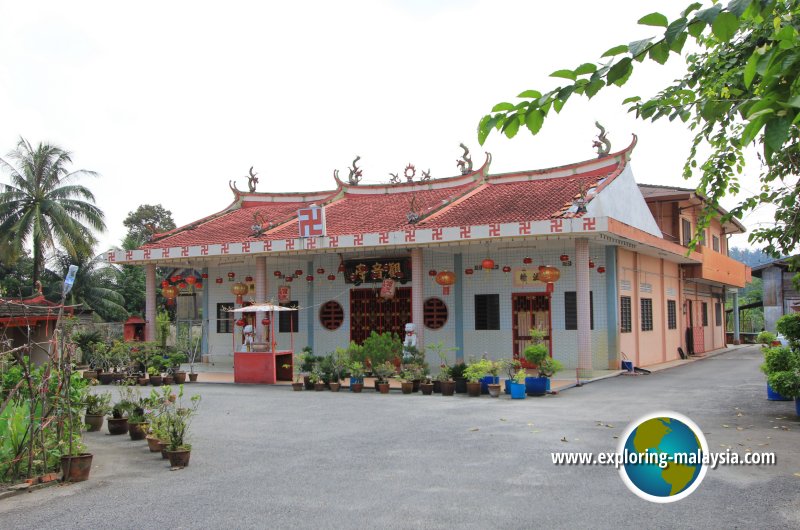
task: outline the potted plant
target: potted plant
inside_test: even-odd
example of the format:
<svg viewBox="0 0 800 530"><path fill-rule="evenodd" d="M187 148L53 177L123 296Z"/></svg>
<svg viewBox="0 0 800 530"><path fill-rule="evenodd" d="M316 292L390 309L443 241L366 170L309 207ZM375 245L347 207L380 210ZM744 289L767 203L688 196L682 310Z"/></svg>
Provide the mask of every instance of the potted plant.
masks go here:
<svg viewBox="0 0 800 530"><path fill-rule="evenodd" d="M364 382L364 377L365 371L362 362L358 361L354 361L350 363L350 390L355 393L359 393L363 390Z"/></svg>
<svg viewBox="0 0 800 530"><path fill-rule="evenodd" d="M188 467L191 451L191 445L187 441L190 425L200 403L200 395L191 396L188 406L183 405L183 386L181 386L174 407L169 407L165 413L165 429L167 437L166 453L172 467Z"/></svg>
<svg viewBox="0 0 800 530"><path fill-rule="evenodd" d="M481 394L481 380L488 374L492 364L488 359L481 359L467 365L463 374L466 380L467 392L470 397L479 397Z"/></svg>
<svg viewBox="0 0 800 530"><path fill-rule="evenodd" d="M506 376L505 382L504 389L505 394L510 394L510 384L513 380L516 375L521 368L521 364L519 360L511 358L513 359L507 359L500 361L501 369L505 370Z"/></svg>
<svg viewBox="0 0 800 530"><path fill-rule="evenodd" d="M364 354L367 358L374 374L377 366L386 362L390 362L396 369L399 365L402 358L403 348L402 342L396 333L385 332L380 334L372 331L369 336L365 339L363 344Z"/></svg>
<svg viewBox="0 0 800 530"><path fill-rule="evenodd" d="M433 382L429 374L425 374L423 378L420 383L420 389L423 395L432 395L434 387Z"/></svg>
<svg viewBox="0 0 800 530"><path fill-rule="evenodd" d="M775 334L767 331L761 331L757 336L755 340L762 345L762 349L773 345L777 338Z"/></svg>
<svg viewBox="0 0 800 530"><path fill-rule="evenodd" d="M413 392L414 382L414 375L412 371L408 369L404 369L399 373L398 378L401 384L401 390L403 394L410 394Z"/></svg>
<svg viewBox="0 0 800 530"><path fill-rule="evenodd" d="M104 417L111 412L111 394L107 392L96 394L87 393L84 398L83 403L86 409L85 418L85 423L89 432L93 432L101 430L103 423Z"/></svg>
<svg viewBox="0 0 800 530"><path fill-rule="evenodd" d="M192 347L190 351L189 350L188 360L190 367L190 372L188 373L189 381L192 382L197 382L198 374L194 372L194 365L197 360L198 355L201 343L201 339L198 337L192 340Z"/></svg>
<svg viewBox="0 0 800 530"><path fill-rule="evenodd" d="M79 435L75 435L71 444L61 441L64 445L63 453L60 458L62 473L62 481L67 482L78 482L88 480L90 473L93 455L86 452L86 448L81 440ZM71 451L68 449L71 445Z"/></svg>
<svg viewBox="0 0 800 530"><path fill-rule="evenodd" d="M440 365L440 374L445 371L445 380L448 380L449 376L449 366L447 353L453 351L457 351L458 348L453 347L449 348L445 348L444 341L437 341L439 342L428 345L427 349L438 356L440 360L439 367ZM442 378L437 376L433 382L433 393L441 393L441 386Z"/></svg>
<svg viewBox="0 0 800 530"><path fill-rule="evenodd" d="M526 387L525 382L527 375L526 370L520 368L510 379L508 383L509 391L512 399L525 399L526 395Z"/></svg>
<svg viewBox="0 0 800 530"><path fill-rule="evenodd" d="M774 390L769 382L769 376L774 373L787 371L791 371L791 366L793 354L790 348L786 347L772 347L763 350L764 354L764 362L760 367L761 371L767 376L767 398L771 401L788 401L793 398L784 396Z"/></svg>
<svg viewBox="0 0 800 530"><path fill-rule="evenodd" d="M54 457L60 453L60 461L62 469L62 481L67 482L75 482L87 480L89 476L93 455L86 452L86 448L82 441L81 427L82 425L79 419L79 412L86 400L89 389L85 386L76 386L70 388L66 410L70 413L61 417L62 422L56 434L58 438L58 451ZM50 464L50 455L46 455L43 464L48 468Z"/></svg>
<svg viewBox="0 0 800 530"><path fill-rule="evenodd" d="M501 361L490 361L489 376L484 377L483 382L487 382L490 377L492 382L488 382L486 386L489 394L492 397L499 397L501 389L499 382L499 374L503 364Z"/></svg>
<svg viewBox="0 0 800 530"><path fill-rule="evenodd" d="M304 388L303 378L304 374L302 370L303 358L303 354L296 354L294 357L294 361L291 366L293 374L293 380L292 387L294 391L302 391ZM282 366L287 369L291 367L287 364Z"/></svg>
<svg viewBox="0 0 800 530"><path fill-rule="evenodd" d="M549 355L549 349L544 342L544 334L541 330L532 329L530 332L532 339L532 344L525 348L524 353L525 358L528 363L536 367L538 371L538 377L528 377L526 380L526 390L527 394L532 396L545 395L549 390L550 383L549 378L563 368L560 362L552 359Z"/></svg>
<svg viewBox="0 0 800 530"><path fill-rule="evenodd" d="M389 361L385 361L382 363L373 367L373 371L377 377L376 386L378 391L383 394L388 394L390 388L389 379L395 372L395 366Z"/></svg>
<svg viewBox="0 0 800 530"><path fill-rule="evenodd" d="M341 386L340 382L349 365L349 360L347 350L343 348L337 348L331 355L331 365L332 369L330 382L329 384L331 391L338 392Z"/></svg>
<svg viewBox="0 0 800 530"><path fill-rule="evenodd" d="M151 385L156 387L162 385L163 381L163 376L161 375L162 365L162 360L159 356L155 356L150 359L150 366L146 369L149 376L149 380Z"/></svg>
<svg viewBox="0 0 800 530"><path fill-rule="evenodd" d="M309 376L309 382L313 385L313 389L317 391L321 391L325 389L325 384L323 378L322 370L320 362L315 362Z"/></svg>
<svg viewBox="0 0 800 530"><path fill-rule="evenodd" d="M166 362L168 373L172 375L175 384L183 384L186 380L186 372L181 370L181 365L187 362L188 358L186 354L178 351L168 354Z"/></svg>
<svg viewBox="0 0 800 530"><path fill-rule="evenodd" d="M450 366L449 375L455 383L455 393L467 393L466 379L464 375L467 365L462 362L457 362L451 368Z"/></svg>
<svg viewBox="0 0 800 530"><path fill-rule="evenodd" d="M128 420L126 414L129 407L129 403L123 401L119 401L113 405L111 412L112 417L107 420L109 434L114 435L122 435L128 433Z"/></svg>

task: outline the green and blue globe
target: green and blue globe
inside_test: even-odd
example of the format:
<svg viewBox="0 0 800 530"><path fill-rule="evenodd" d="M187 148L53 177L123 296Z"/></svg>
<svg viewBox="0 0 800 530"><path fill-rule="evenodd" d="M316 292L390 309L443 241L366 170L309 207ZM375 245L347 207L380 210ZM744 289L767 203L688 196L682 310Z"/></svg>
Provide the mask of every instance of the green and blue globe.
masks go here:
<svg viewBox="0 0 800 530"><path fill-rule="evenodd" d="M703 453L707 451L707 445L701 431L692 421L680 414L671 412L663 412L649 415L631 424L626 432L627 436L623 439L619 449L620 453L626 453L624 463L621 467L621 474L628 487L640 497L656 502L672 502L688 496L701 482L706 470L702 462Z"/></svg>

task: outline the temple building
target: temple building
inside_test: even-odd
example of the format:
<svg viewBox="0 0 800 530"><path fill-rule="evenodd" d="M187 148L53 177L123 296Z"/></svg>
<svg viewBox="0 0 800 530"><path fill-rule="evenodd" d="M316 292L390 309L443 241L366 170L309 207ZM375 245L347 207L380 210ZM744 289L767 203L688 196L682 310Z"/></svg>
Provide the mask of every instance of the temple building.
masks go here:
<svg viewBox="0 0 800 530"><path fill-rule="evenodd" d="M272 344L272 348L298 351L306 345L321 354L363 339L372 331L393 331L402 335L406 323L415 323L419 345L441 342L457 349L457 359L485 356L496 359L518 356L529 343L531 328L543 330L552 355L583 378L598 370L619 369L622 356L643 367L680 358L680 351L698 354L725 346L723 306L727 291L749 282L750 268L728 257L727 236L745 231L739 222L713 220L697 250L688 251L705 200L692 190L636 183L629 161L637 140L623 150L560 167L495 174L490 173L491 154L476 170L466 150L457 176L435 180L411 167L385 184L362 184L356 159L346 180L335 175L335 189L316 192L258 193L253 172L247 192L231 186L235 200L224 210L153 238L138 250L108 252L109 262L143 265L147 279L146 338L153 340L158 289L169 299L202 292L203 353L213 359L229 358L241 344L240 316L232 318L228 309L267 301L297 307L299 311L275 313L277 322L268 322L263 313L244 317L255 329L256 343ZM156 278L156 266L201 271L199 278Z"/></svg>

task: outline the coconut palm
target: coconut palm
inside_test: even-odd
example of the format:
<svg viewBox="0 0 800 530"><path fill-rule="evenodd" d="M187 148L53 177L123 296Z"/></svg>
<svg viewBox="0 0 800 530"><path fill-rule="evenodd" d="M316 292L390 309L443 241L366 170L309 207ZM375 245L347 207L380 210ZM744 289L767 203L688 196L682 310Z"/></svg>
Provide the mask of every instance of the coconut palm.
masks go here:
<svg viewBox="0 0 800 530"><path fill-rule="evenodd" d="M32 243L34 264L32 280L34 285L43 272L45 252L54 248L57 244L72 256L90 255L96 239L91 230L103 231L105 227L103 212L95 205L94 195L84 186L72 183L81 175L97 175L87 170L68 171L67 167L71 162L70 153L56 146L40 143L35 149L27 140L20 138L17 148L8 154L8 162L0 157L0 165L10 176L10 184L4 184L0 190L0 251L4 260L11 262L21 256L26 243Z"/></svg>
<svg viewBox="0 0 800 530"><path fill-rule="evenodd" d="M67 305L82 305L86 309L91 309L105 321L123 321L128 315L125 306L125 299L118 291L120 272L115 266L105 263L100 256L95 256L79 254L76 258L62 252L58 252L50 270L60 278L50 286L49 292L53 297L60 295L62 284L70 265L77 265L78 269L73 286L65 301Z"/></svg>

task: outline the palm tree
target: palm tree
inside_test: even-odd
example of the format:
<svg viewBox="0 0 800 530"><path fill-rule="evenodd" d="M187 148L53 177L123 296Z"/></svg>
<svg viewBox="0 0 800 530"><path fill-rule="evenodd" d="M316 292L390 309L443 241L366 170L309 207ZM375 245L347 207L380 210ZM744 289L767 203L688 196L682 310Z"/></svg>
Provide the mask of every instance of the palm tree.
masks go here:
<svg viewBox="0 0 800 530"><path fill-rule="evenodd" d="M64 302L68 305L82 305L87 309L91 309L105 321L110 321L114 322L123 321L128 317L128 312L125 308L125 299L119 292L120 271L115 266L105 263L101 256L95 256L79 254L76 258L63 252L59 252L56 256L52 269L54 274L60 278L49 286L50 295L56 297L60 295L63 282L70 265L78 265L78 271L72 289Z"/></svg>
<svg viewBox="0 0 800 530"><path fill-rule="evenodd" d="M59 244L70 256L91 255L92 247L97 241L91 230L105 231L104 214L94 203L95 199L90 190L72 182L78 177L84 175L96 176L95 172L83 170L68 172L67 167L71 162L70 153L56 146L41 143L34 149L27 140L20 138L17 148L8 154L8 159L16 163L16 167L0 157L0 168L4 168L9 174L11 183L2 185L0 198L0 258L12 262L22 255L24 246L28 242L32 242L34 263L32 279L34 284L40 277L44 268L44 254Z"/></svg>

